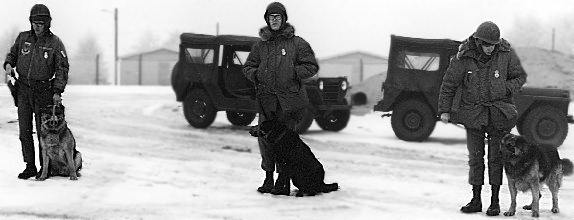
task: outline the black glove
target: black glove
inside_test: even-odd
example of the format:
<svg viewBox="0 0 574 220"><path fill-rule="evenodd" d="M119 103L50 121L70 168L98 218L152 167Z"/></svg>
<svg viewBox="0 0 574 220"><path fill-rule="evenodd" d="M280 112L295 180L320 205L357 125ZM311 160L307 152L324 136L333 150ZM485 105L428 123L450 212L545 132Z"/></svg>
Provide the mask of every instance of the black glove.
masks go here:
<svg viewBox="0 0 574 220"><path fill-rule="evenodd" d="M260 134L259 127L257 124L256 126L252 126L251 125L250 130L249 132L251 136L255 137L259 137Z"/></svg>

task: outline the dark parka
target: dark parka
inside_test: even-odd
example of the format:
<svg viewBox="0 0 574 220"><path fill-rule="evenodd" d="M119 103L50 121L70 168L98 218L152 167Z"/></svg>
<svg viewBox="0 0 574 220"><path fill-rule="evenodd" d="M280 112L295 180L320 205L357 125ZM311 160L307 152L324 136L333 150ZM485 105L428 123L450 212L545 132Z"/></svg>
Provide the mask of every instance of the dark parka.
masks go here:
<svg viewBox="0 0 574 220"><path fill-rule="evenodd" d="M61 40L48 29L47 29L43 35L39 37L36 36L33 30L22 32L18 35L14 44L10 50L3 65L4 69L8 63L13 67L16 67L19 77L19 82L28 85L34 84L32 81L45 81L53 78L53 93L63 93L68 79L68 75L69 65L66 51Z"/></svg>
<svg viewBox="0 0 574 220"><path fill-rule="evenodd" d="M512 96L521 89L526 80L526 74L521 65L518 57L507 41L502 39L493 52L492 56L486 65L480 62L481 56L480 48L476 45L474 37L470 37L461 44L457 56L452 58L449 67L444 76L439 96L439 114L444 113L451 113L451 118L454 122L463 124L465 127L477 129L488 124L489 113L492 121L509 122L498 126L498 129L508 129L515 125L511 122L516 120L518 114L516 107L513 103ZM492 112L498 112L501 114L492 114ZM492 111L493 109L501 111Z"/></svg>
<svg viewBox="0 0 574 220"><path fill-rule="evenodd" d="M291 112L300 110L308 105L308 98L302 80L309 78L316 74L319 68L313 51L308 43L300 37L294 35L294 28L289 23L285 23L281 30L274 32L267 26L260 29L259 33L261 40L254 44L245 64L243 72L248 79L255 83L257 87L257 96L263 108L275 108L277 101L284 111Z"/></svg>

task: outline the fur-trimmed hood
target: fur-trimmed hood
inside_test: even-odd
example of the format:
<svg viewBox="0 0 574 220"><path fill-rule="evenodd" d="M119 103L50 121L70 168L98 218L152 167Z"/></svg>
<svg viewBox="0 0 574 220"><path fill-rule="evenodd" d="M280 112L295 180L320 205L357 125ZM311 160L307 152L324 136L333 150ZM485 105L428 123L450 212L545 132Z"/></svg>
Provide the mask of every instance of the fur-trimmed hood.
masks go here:
<svg viewBox="0 0 574 220"><path fill-rule="evenodd" d="M470 36L470 37L463 41L459 47L457 55L458 60L459 59L466 56L466 57L470 57L476 59L478 59L480 53L479 49L476 44L476 40L474 37ZM511 46L509 42L502 38L500 42L496 47L494 52L510 52L511 50Z"/></svg>
<svg viewBox="0 0 574 220"><path fill-rule="evenodd" d="M269 26L262 27L259 32L259 35L262 40L263 41L267 41L276 38L280 37L284 37L286 39L292 38L295 34L295 30L293 26L289 23L285 23L285 27L277 31L272 31Z"/></svg>

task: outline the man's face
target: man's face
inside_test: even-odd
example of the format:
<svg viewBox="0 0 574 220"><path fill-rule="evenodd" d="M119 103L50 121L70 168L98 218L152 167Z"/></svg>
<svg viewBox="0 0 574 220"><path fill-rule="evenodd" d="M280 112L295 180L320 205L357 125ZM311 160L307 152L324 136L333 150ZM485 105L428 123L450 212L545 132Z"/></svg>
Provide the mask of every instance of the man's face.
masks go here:
<svg viewBox="0 0 574 220"><path fill-rule="evenodd" d="M44 32L45 24L44 22L40 21L34 21L33 23L32 21L32 26L34 31L37 36L39 36Z"/></svg>
<svg viewBox="0 0 574 220"><path fill-rule="evenodd" d="M480 40L481 41L480 44L482 49L484 53L490 56L494 50L495 48L495 44L491 44L487 42Z"/></svg>
<svg viewBox="0 0 574 220"><path fill-rule="evenodd" d="M282 18L281 14L270 14L268 17L268 19L271 29L275 31L279 30L281 26L282 22Z"/></svg>

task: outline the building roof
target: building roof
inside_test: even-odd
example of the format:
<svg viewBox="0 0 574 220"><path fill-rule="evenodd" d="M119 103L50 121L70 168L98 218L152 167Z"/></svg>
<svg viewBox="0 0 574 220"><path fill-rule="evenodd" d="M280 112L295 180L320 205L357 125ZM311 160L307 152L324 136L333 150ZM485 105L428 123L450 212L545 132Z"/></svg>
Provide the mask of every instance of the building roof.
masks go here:
<svg viewBox="0 0 574 220"><path fill-rule="evenodd" d="M146 55L161 52L165 52L172 53L177 55L178 53L179 52L170 49L164 48L159 48L157 49L149 51L139 52L138 52L130 54L120 57L120 59L131 59L136 58L141 55Z"/></svg>
<svg viewBox="0 0 574 220"><path fill-rule="evenodd" d="M384 61L384 62L388 61L388 58L380 56L366 52L360 51L352 51L354 52L350 52L333 56L325 58L319 60L319 62L326 62L340 59L353 56L359 56L366 57L378 60Z"/></svg>

